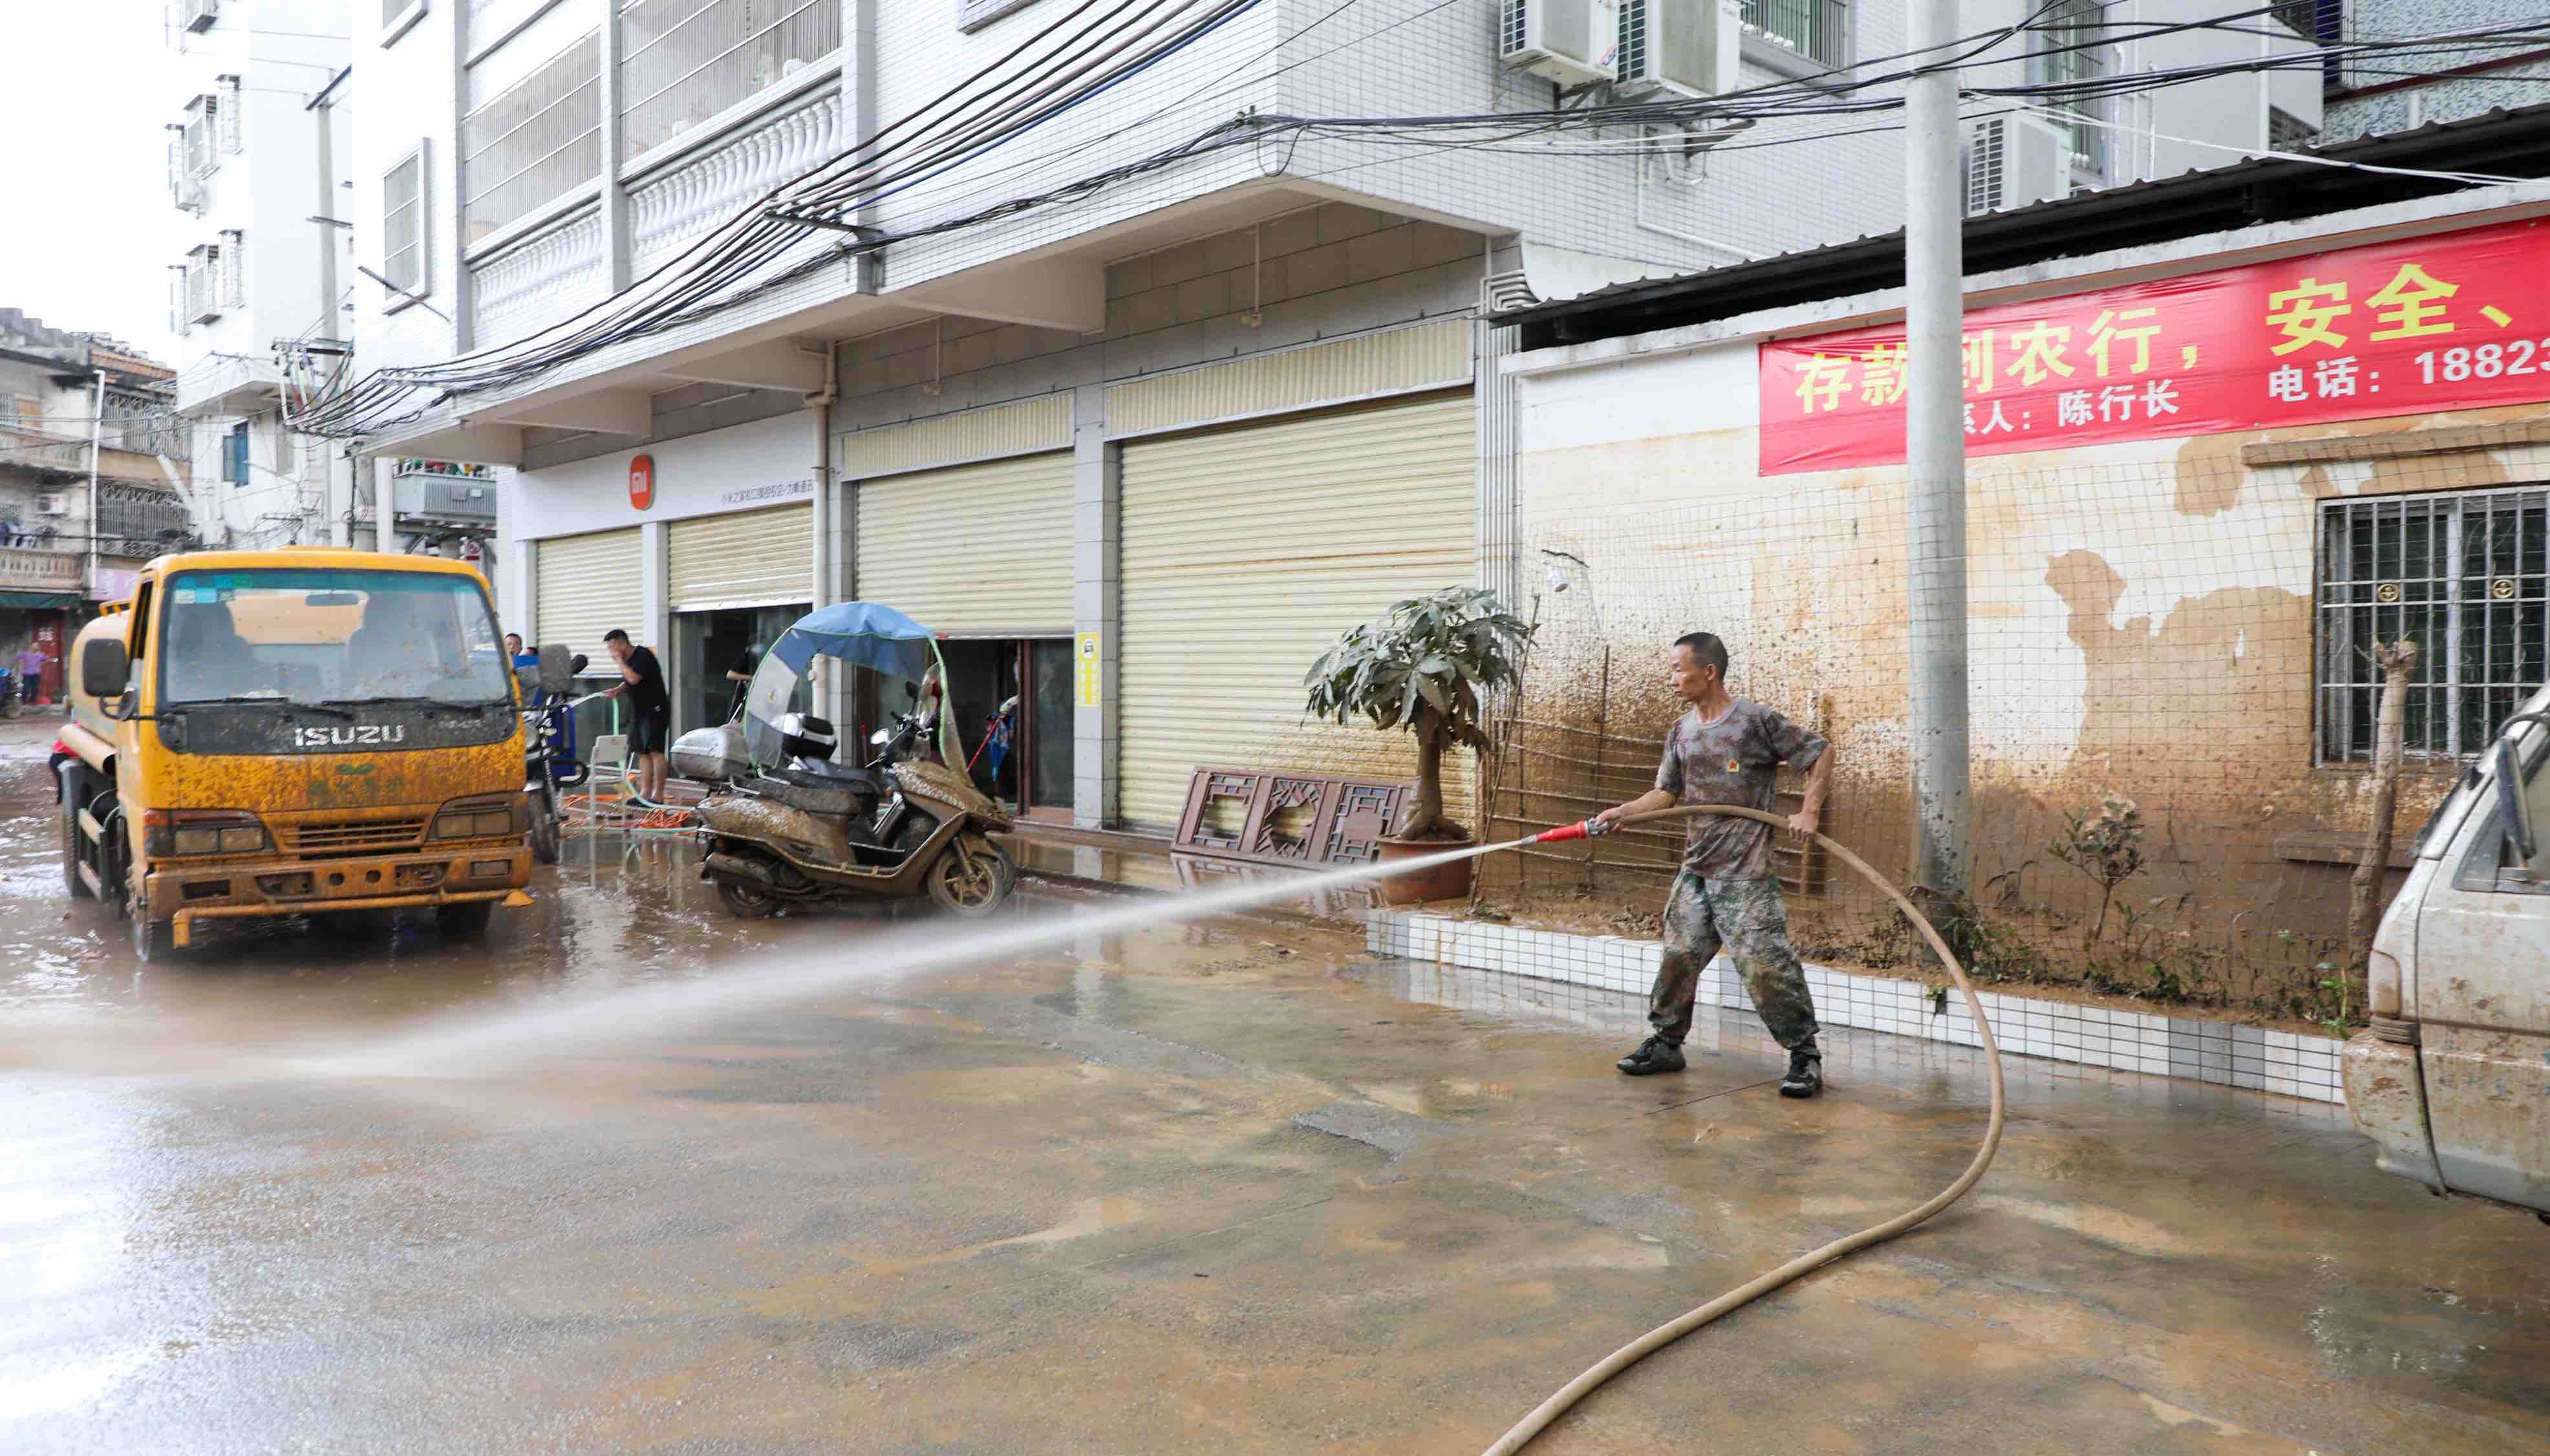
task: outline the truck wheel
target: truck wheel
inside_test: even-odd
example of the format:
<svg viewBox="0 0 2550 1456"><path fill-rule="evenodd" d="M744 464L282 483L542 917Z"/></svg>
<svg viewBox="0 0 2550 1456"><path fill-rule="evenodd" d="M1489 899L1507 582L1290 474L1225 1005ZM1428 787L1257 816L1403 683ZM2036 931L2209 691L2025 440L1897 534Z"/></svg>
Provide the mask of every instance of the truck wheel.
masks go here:
<svg viewBox="0 0 2550 1456"><path fill-rule="evenodd" d="M491 921L493 906L489 901L437 906L436 919L439 931L446 939L475 939L483 936Z"/></svg>
<svg viewBox="0 0 2550 1456"><path fill-rule="evenodd" d="M85 797L85 772L77 763L65 763L60 770L62 866L66 893L72 900L93 898L87 883L80 873L85 841L78 820Z"/></svg>
<svg viewBox="0 0 2550 1456"><path fill-rule="evenodd" d="M174 959L176 952L173 935L173 921L156 920L137 912L130 917L136 959L145 962L162 962Z"/></svg>

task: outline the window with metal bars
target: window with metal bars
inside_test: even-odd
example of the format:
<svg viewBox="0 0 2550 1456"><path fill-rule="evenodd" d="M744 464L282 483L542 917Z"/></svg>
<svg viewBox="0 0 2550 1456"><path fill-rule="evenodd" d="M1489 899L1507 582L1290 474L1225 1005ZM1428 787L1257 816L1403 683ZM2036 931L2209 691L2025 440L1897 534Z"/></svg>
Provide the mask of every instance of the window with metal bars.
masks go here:
<svg viewBox="0 0 2550 1456"><path fill-rule="evenodd" d="M840 43L838 0L622 0L621 82L624 161L670 141L830 54Z"/></svg>
<svg viewBox="0 0 2550 1456"><path fill-rule="evenodd" d="M2382 676L2373 656L2375 643L2409 639L2419 647L2406 705L2403 750L2412 758L2466 758L2484 750L2503 719L2544 682L2550 659L2550 488L2537 487L2331 501L2321 511L2316 615L2317 758L2324 763L2371 758Z"/></svg>
<svg viewBox="0 0 2550 1456"><path fill-rule="evenodd" d="M385 175L383 190L383 275L394 287L419 296L431 291L426 244L427 232L425 183L426 146L423 142ZM389 301L393 308L405 305L409 300L395 297Z"/></svg>
<svg viewBox="0 0 2550 1456"><path fill-rule="evenodd" d="M1745 33L1780 46L1819 64L1838 67L1847 64L1847 6L1844 0L1741 0L1738 19Z"/></svg>
<svg viewBox="0 0 2550 1456"><path fill-rule="evenodd" d="M478 239L594 180L601 173L599 31L578 38L520 81L470 111L460 123L461 173L468 237Z"/></svg>
<svg viewBox="0 0 2550 1456"><path fill-rule="evenodd" d="M2116 49L2105 42L2109 32L2107 0L2052 0L2031 27L2035 37L2027 68L2031 85L2066 85L2092 82L2116 70ZM2109 122L2111 108L2104 98L2051 96L2043 98L2044 105L2059 114L2055 120L2070 139L2076 184L2096 187L2107 183L2110 147Z"/></svg>

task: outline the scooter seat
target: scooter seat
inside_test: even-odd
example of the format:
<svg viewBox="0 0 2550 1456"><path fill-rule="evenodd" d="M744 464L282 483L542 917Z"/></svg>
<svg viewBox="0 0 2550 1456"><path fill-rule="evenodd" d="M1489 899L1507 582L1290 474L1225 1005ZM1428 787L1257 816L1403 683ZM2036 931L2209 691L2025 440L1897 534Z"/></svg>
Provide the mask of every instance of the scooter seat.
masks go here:
<svg viewBox="0 0 2550 1456"><path fill-rule="evenodd" d="M753 778L747 786L752 792L810 814L847 818L862 812L862 801L872 804L877 794L873 778L862 774L816 774L794 769L782 769Z"/></svg>

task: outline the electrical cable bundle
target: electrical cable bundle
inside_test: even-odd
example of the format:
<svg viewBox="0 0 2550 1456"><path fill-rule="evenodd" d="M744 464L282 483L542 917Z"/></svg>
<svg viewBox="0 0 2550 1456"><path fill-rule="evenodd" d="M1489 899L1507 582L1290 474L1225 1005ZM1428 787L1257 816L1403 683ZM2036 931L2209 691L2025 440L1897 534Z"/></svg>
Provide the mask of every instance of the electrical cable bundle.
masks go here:
<svg viewBox="0 0 2550 1456"><path fill-rule="evenodd" d="M950 175L1172 56L1258 4L1260 0L1084 0L991 63L853 146L773 189L626 291L518 340L434 365L376 370L317 400L292 423L305 432L343 437L368 436L418 420L455 396L514 388L601 349L706 318L858 254L1094 196L1128 179L1235 148L1287 148L1269 174L1288 172L1293 149L1310 140L1395 147L1500 150L1539 155L1611 155L1677 148L1691 130L1729 132L1772 120L1862 116L1902 109L1901 83L1926 71L1969 64L2023 33L2063 37L2040 24L2062 1L2046 0L2017 23L1959 39L1934 59L1919 50L1869 58L1846 68L1702 98L1423 117L1324 118L1242 112L1128 162L888 231L873 225L874 208L887 199L979 194L983 177ZM2296 49L2233 61L1962 89L1962 95L2070 107L2234 74L2321 68L2326 62L2406 50L2429 56L2501 51L2508 43L2550 40L2550 17L2487 29ZM2124 45L2202 29L2257 36L2233 23L2275 15L2279 7L2262 6L2207 19L2102 30L2095 40L2034 49L2032 57ZM1105 134L1106 142L1230 89L1209 89L1324 25L1360 0L1341 3L1201 90ZM995 174L1032 170L1087 153L1085 141L995 169ZM1626 147L1583 134L1641 128ZM1363 41L1448 8L1448 0L1362 37ZM1749 144L1790 145L1845 134L1817 133ZM1284 69L1347 49L1341 44ZM816 244L825 231L848 240Z"/></svg>
<svg viewBox="0 0 2550 1456"><path fill-rule="evenodd" d="M377 370L294 418L295 429L336 437L363 436L418 419L453 395L513 387L605 347L714 314L836 261L848 247L807 248L809 222L840 215L988 151L1176 53L1261 2L1253 0L1084 0L987 66L854 146L771 190L628 290L522 340L435 365ZM1022 64L1026 57L1085 16L1090 22Z"/></svg>

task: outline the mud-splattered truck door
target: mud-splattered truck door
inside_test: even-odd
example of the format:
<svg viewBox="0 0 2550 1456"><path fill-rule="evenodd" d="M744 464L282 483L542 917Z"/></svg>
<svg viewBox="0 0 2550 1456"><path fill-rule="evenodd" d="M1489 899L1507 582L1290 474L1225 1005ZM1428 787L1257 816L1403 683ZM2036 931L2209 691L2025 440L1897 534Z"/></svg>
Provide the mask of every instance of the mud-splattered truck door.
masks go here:
<svg viewBox="0 0 2550 1456"><path fill-rule="evenodd" d="M2533 696L2436 812L2418 842L2409 876L2387 912L2372 948L2368 978L2373 1027L2350 1041L2345 1058L2345 1091L2355 1126L2378 1142L2380 1166L2433 1187L2484 1196L2550 1213L2550 689Z"/></svg>
<svg viewBox="0 0 2550 1456"><path fill-rule="evenodd" d="M462 563L428 557L298 547L165 556L140 572L132 600L84 629L73 649L73 716L63 734L64 875L70 894L100 897L128 917L145 959L189 943L205 921L431 908L447 935L482 931L495 905L520 902L531 869L517 684L481 577Z"/></svg>

